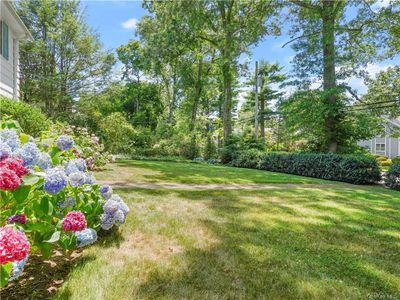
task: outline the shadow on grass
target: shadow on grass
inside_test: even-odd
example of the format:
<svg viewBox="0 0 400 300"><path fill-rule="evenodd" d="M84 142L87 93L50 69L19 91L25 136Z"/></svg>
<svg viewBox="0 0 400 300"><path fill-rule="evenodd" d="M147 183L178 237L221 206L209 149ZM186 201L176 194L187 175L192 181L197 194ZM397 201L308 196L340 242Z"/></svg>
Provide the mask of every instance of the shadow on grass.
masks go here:
<svg viewBox="0 0 400 300"><path fill-rule="evenodd" d="M100 230L98 233L98 239L96 243L98 245L105 248L115 247L119 248L124 239L120 231L119 227L115 226L113 226L110 230L104 231L106 230Z"/></svg>
<svg viewBox="0 0 400 300"><path fill-rule="evenodd" d="M294 190L253 191L247 197L235 191L175 191L179 196L186 199L205 201L214 214L224 221L202 220L202 224L216 236L218 242L208 249L189 248L177 259L185 261L186 267L180 271L167 270L163 272L156 270L149 273L147 281L139 287L139 296L148 299L160 298L175 299L189 298L200 299L339 299L347 298L368 299L400 299L400 236L395 234L400 231L400 216L398 212L400 208L399 193L388 191L383 189L367 190ZM251 196L259 196L263 201L255 200Z"/></svg>
<svg viewBox="0 0 400 300"><path fill-rule="evenodd" d="M37 254L31 255L22 275L16 280L11 282L4 288L0 290L0 300L42 299L50 299L67 279L69 274L73 269L82 268L89 262L96 258L93 256L80 256L81 252L75 251L67 255L63 255L61 252L55 251L52 257L47 259Z"/></svg>

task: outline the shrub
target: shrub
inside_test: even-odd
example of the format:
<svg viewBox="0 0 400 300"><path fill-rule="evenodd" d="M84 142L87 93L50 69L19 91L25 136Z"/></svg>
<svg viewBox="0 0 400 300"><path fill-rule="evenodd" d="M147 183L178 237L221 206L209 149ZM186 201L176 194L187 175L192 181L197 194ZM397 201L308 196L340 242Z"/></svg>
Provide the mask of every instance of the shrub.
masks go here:
<svg viewBox="0 0 400 300"><path fill-rule="evenodd" d="M100 128L102 132L107 149L112 153L128 153L131 151L133 139L135 134L134 128L132 126L127 120L122 113L116 112L104 118L100 124Z"/></svg>
<svg viewBox="0 0 400 300"><path fill-rule="evenodd" d="M33 136L37 136L41 131L46 130L50 127L51 123L41 111L41 110L26 103L8 99L0 96L0 115L3 120L5 116L9 116L18 122L25 133Z"/></svg>
<svg viewBox="0 0 400 300"><path fill-rule="evenodd" d="M393 164L398 163L400 163L400 156L397 156L393 158L392 161Z"/></svg>
<svg viewBox="0 0 400 300"><path fill-rule="evenodd" d="M375 159L371 157L360 155L317 154L287 153L267 153L261 158L260 169L318 178L330 180L334 180L358 184L364 184L373 183L379 181L381 177L380 173L380 169Z"/></svg>
<svg viewBox="0 0 400 300"><path fill-rule="evenodd" d="M57 137L61 135L68 135L72 137L74 141L74 149L77 155L85 160L89 170L93 170L97 168L101 168L111 160L111 157L109 153L105 151L104 146L96 135L92 134L85 128L81 127L77 127L62 123L59 122L52 125L49 131L42 132L41 137L43 141L44 145L54 142Z"/></svg>
<svg viewBox="0 0 400 300"><path fill-rule="evenodd" d="M385 181L385 185L392 189L400 191L400 162L396 162L390 167L386 175Z"/></svg>
<svg viewBox="0 0 400 300"><path fill-rule="evenodd" d="M381 161L379 161L380 166L391 166L392 164L392 160L388 159L387 160Z"/></svg>
<svg viewBox="0 0 400 300"><path fill-rule="evenodd" d="M255 149L248 149L250 150L246 150L238 152L235 158L232 162L232 165L237 167L250 168L259 168L262 156L263 156L263 152L259 150Z"/></svg>

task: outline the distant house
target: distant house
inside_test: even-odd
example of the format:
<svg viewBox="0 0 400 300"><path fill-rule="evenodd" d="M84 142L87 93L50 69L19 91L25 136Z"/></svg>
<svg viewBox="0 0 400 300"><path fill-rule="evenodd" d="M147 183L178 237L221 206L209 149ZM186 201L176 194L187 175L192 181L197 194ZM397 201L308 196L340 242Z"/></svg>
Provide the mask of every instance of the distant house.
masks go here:
<svg viewBox="0 0 400 300"><path fill-rule="evenodd" d="M400 138L396 138L392 136L394 131L400 129L400 118L395 119L386 120L385 128L385 132L384 136L378 136L372 139L358 142L358 145L368 149L368 151L374 154L384 155L390 157L388 158L393 158L400 155Z"/></svg>
<svg viewBox="0 0 400 300"><path fill-rule="evenodd" d="M19 40L33 40L32 35L26 27L21 19L16 12L11 2L2 0L0 2L0 95L15 99L19 99Z"/></svg>

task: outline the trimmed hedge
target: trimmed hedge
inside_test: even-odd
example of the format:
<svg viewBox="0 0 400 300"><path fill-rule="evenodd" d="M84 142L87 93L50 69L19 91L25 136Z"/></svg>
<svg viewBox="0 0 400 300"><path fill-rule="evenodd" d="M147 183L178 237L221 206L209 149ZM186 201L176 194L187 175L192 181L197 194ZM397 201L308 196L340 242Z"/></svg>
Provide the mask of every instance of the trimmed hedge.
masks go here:
<svg viewBox="0 0 400 300"><path fill-rule="evenodd" d="M380 167L374 157L359 155L318 154L298 153L262 153L248 150L239 152L233 162L232 160L232 165L239 167L256 168L265 170L292 174L323 179L340 181L357 184L368 184L380 181L381 177Z"/></svg>
<svg viewBox="0 0 400 300"><path fill-rule="evenodd" d="M397 162L392 165L386 175L385 181L385 185L392 189L400 191L400 162Z"/></svg>
<svg viewBox="0 0 400 300"><path fill-rule="evenodd" d="M9 115L12 119L17 120L24 132L30 135L34 136L38 136L41 131L49 130L51 123L47 118L41 111L41 110L26 103L18 101L12 100L2 97L0 97L0 114L1 118Z"/></svg>

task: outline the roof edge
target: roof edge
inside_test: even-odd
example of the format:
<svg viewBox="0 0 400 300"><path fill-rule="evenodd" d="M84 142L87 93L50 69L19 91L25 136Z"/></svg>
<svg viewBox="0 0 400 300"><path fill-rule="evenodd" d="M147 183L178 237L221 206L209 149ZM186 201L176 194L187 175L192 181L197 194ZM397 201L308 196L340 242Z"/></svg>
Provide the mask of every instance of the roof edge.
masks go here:
<svg viewBox="0 0 400 300"><path fill-rule="evenodd" d="M14 7L11 3L11 1L4 1L4 4L8 7L10 11L24 30L26 35L26 39L32 41L34 41L34 39L31 33L16 11Z"/></svg>

